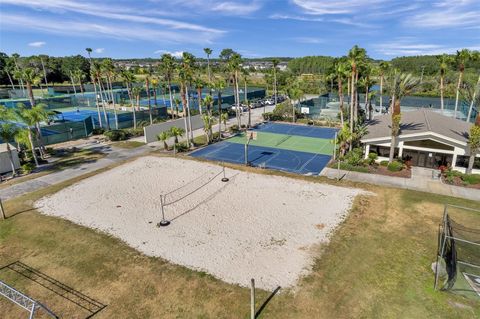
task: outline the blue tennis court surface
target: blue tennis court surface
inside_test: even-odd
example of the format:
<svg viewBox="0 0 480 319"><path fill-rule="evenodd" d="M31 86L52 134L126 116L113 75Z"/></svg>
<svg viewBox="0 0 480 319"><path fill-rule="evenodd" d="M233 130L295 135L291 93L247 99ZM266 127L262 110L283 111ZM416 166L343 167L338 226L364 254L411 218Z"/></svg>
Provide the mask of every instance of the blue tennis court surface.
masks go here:
<svg viewBox="0 0 480 319"><path fill-rule="evenodd" d="M248 150L248 161L250 165L254 166L300 174L309 175L318 175L328 163L331 159L331 155L326 155L309 152L298 151L269 147L249 145ZM191 153L190 156L214 161L241 164L245 164L245 145L240 143L233 143L227 140L213 144ZM313 137L321 139L330 139L334 137L336 129L273 123L258 125L256 129L265 132Z"/></svg>
<svg viewBox="0 0 480 319"><path fill-rule="evenodd" d="M80 110L79 112L75 111L70 111L62 112L61 117L67 121L81 121L90 116L97 117L98 117L98 115L96 111L90 110Z"/></svg>

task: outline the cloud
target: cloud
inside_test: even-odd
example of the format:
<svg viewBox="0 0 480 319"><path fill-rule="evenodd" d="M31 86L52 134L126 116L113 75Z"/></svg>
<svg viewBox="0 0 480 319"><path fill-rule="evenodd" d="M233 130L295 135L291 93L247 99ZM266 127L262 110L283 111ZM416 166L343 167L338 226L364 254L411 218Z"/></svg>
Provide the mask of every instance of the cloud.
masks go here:
<svg viewBox="0 0 480 319"><path fill-rule="evenodd" d="M38 42L34 42L28 43L28 46L40 48L38 47L42 47L47 43L42 41L36 41Z"/></svg>
<svg viewBox="0 0 480 319"><path fill-rule="evenodd" d="M420 13L407 18L404 23L405 25L409 26L429 28L448 28L455 27L478 28L480 19L480 6L477 1L467 0L461 1L445 1L436 3L433 7L426 8Z"/></svg>
<svg viewBox="0 0 480 319"><path fill-rule="evenodd" d="M310 37L298 37L293 39L298 43L311 44L315 44L324 43L325 41L321 39Z"/></svg>
<svg viewBox="0 0 480 319"><path fill-rule="evenodd" d="M270 19L281 20L288 20L307 21L320 22L325 20L323 18L313 17L309 17L294 15L274 14L273 14L269 16Z"/></svg>
<svg viewBox="0 0 480 319"><path fill-rule="evenodd" d="M104 53L105 49L106 48L98 48L94 49L95 54L96 53L101 53L99 54Z"/></svg>
<svg viewBox="0 0 480 319"><path fill-rule="evenodd" d="M386 0L355 0L333 1L304 0L292 0L292 2L303 10L305 14L318 15L343 14L353 13L362 10L370 10L374 4L381 4L389 1Z"/></svg>
<svg viewBox="0 0 480 319"><path fill-rule="evenodd" d="M46 10L56 14L67 12L73 12L100 18L104 24L106 20L117 20L123 23L126 21L142 24L148 24L149 28L153 29L155 25L163 26L173 31L180 30L200 32L208 36L209 40L222 35L226 31L207 27L197 24L170 19L156 17L138 14L133 13L139 10L135 8L123 7L111 4L104 5L100 3L79 2L70 0L0 0L0 3L16 6L27 7L36 10Z"/></svg>
<svg viewBox="0 0 480 319"><path fill-rule="evenodd" d="M245 15L250 14L257 11L261 8L261 4L259 2L255 1L254 1L250 3L241 3L226 1L228 2L221 2L213 6L212 9L214 11L221 12L226 14Z"/></svg>
<svg viewBox="0 0 480 319"><path fill-rule="evenodd" d="M211 42L211 34L207 32L188 32L179 30L159 29L151 28L147 26L137 26L127 25L123 23L112 23L86 22L70 19L56 19L54 24L49 18L43 18L25 14L19 15L4 13L2 11L2 28L9 28L13 30L24 29L71 36L93 37L92 38L104 37L130 41L133 40L143 40L152 42L173 43L192 43L203 44Z"/></svg>
<svg viewBox="0 0 480 319"><path fill-rule="evenodd" d="M419 40L414 38L400 38L393 41L374 45L375 51L379 53L383 54L387 56L401 56L424 55L437 55L445 53L454 53L458 50L465 48L460 46L456 47L440 44L424 43ZM480 46L470 46L466 49L475 50L479 50Z"/></svg>
<svg viewBox="0 0 480 319"><path fill-rule="evenodd" d="M183 54L183 51L173 51L173 52L165 50L158 50L153 53L158 54L169 54L174 57L177 58L182 58Z"/></svg>

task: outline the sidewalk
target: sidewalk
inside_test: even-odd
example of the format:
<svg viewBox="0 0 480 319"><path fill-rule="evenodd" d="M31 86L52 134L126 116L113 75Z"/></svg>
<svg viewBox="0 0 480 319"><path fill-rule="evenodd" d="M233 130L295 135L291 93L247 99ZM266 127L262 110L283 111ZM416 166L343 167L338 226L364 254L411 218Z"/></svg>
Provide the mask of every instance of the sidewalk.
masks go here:
<svg viewBox="0 0 480 319"><path fill-rule="evenodd" d="M331 179L335 179L339 177L347 180L383 186L396 187L405 189L416 190L443 195L463 198L473 200L480 201L480 190L469 188L450 185L444 183L440 180L433 180L432 177L431 170L416 167L412 167L412 178L407 178L395 177L382 175L340 170L325 167L320 175L325 176Z"/></svg>
<svg viewBox="0 0 480 319"><path fill-rule="evenodd" d="M90 163L85 163L75 167L66 169L13 185L9 187L0 190L0 198L3 200L8 200L39 189L63 182L70 179L95 171L130 158L145 155L156 150L163 149L163 142L157 142L131 149L124 149L112 146L106 143L86 142L81 145L76 145L77 148L91 149L93 150L97 149L107 154L105 157ZM262 121L263 108L259 108L252 110L252 123L257 123ZM193 131L194 138L205 134L203 129ZM245 112L242 116L242 123L246 123L249 114ZM228 128L236 123L236 119L232 118L227 123ZM218 132L218 124L213 127L214 132ZM132 140L144 141L143 136ZM185 136L179 141L186 141ZM274 108L270 106L267 112Z"/></svg>

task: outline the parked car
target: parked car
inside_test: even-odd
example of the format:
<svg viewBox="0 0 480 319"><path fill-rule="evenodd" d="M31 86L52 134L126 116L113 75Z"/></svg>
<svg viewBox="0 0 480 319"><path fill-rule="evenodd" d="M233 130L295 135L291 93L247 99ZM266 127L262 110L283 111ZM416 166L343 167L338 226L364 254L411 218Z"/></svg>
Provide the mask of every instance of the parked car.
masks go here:
<svg viewBox="0 0 480 319"><path fill-rule="evenodd" d="M240 112L244 112L248 111L248 108L246 106L242 105L241 104L238 108L238 109ZM236 111L237 110L237 106L236 105L232 105L231 109L232 111Z"/></svg>
<svg viewBox="0 0 480 319"><path fill-rule="evenodd" d="M264 103L266 104L264 105L274 105L274 100L270 99L266 99Z"/></svg>

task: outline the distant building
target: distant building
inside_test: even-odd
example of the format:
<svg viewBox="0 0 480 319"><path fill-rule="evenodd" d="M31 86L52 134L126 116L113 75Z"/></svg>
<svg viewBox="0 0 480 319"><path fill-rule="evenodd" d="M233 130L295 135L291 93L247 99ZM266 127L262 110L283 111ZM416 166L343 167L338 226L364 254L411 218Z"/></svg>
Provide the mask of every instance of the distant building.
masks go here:
<svg viewBox="0 0 480 319"><path fill-rule="evenodd" d="M428 109L421 109L402 113L401 128L395 147L395 156L406 160L410 160L413 166L432 168L437 168L442 165L449 166L458 171L465 172L469 162L470 150L468 144L468 138L470 129L473 124L446 116ZM365 158L371 152L377 153L380 160L388 160L391 141L391 114L386 114L374 118L367 126L368 133L360 140L365 148ZM480 155L477 155L474 164L474 173L480 174Z"/></svg>
<svg viewBox="0 0 480 319"><path fill-rule="evenodd" d="M7 145L8 144L4 143L0 145L0 174L2 174L7 173L12 171L12 165L11 167L10 157L7 150ZM20 167L20 163L17 150L14 146L10 144L10 148L12 152L12 155L15 169L19 169Z"/></svg>

